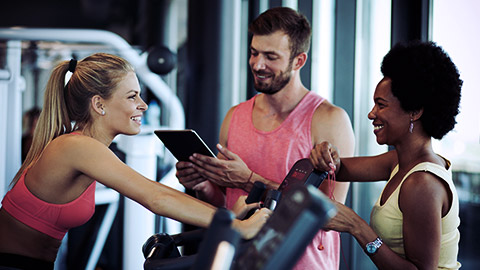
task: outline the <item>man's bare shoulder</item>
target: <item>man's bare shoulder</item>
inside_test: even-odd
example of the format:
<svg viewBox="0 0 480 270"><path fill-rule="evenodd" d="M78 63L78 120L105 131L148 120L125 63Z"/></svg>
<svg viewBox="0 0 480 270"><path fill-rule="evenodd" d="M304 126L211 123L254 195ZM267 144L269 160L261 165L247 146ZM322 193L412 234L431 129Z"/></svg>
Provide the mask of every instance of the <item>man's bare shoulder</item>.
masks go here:
<svg viewBox="0 0 480 270"><path fill-rule="evenodd" d="M347 113L344 109L325 100L315 111L312 121L312 133L313 143L316 144L327 140L338 147L341 146L343 155L348 156L353 154L354 144L354 137L353 130L349 115Z"/></svg>
<svg viewBox="0 0 480 270"><path fill-rule="evenodd" d="M324 100L317 108L314 114L314 121L324 121L328 122L333 121L340 121L349 120L349 119L348 115L344 109L340 107L333 104L326 100Z"/></svg>

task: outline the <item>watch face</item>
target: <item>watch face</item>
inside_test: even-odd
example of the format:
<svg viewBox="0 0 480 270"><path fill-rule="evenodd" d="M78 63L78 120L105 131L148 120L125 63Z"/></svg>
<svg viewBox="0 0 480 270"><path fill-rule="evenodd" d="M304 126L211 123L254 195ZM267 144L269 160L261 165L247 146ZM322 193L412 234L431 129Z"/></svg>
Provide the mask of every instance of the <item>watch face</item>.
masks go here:
<svg viewBox="0 0 480 270"><path fill-rule="evenodd" d="M366 250L367 252L371 254L375 253L377 249L377 248L373 243L369 243L368 245L367 243Z"/></svg>

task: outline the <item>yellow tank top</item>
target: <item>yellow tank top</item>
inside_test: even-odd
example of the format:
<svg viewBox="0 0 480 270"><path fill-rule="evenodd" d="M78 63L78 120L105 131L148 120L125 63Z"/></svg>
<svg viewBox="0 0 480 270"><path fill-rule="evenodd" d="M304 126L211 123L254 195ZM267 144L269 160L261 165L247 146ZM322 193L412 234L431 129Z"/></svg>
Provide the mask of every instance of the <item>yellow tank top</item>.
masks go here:
<svg viewBox="0 0 480 270"><path fill-rule="evenodd" d="M448 170L441 166L430 162L419 163L406 174L396 189L387 200L384 205L380 205L380 201L383 193L379 197L372 210L370 218L370 224L373 229L382 239L386 245L399 255L405 258L405 253L403 241L403 215L399 208L398 202L400 189L405 179L412 173L418 171L427 171L437 176L445 181L448 185L452 194L452 205L448 213L442 219L442 230L440 252L438 269L458 269L462 265L457 261L458 247L460 236L458 229L460 223L459 214L459 204L456 189L453 183L450 163L447 159ZM391 173L390 180L398 171L398 164Z"/></svg>

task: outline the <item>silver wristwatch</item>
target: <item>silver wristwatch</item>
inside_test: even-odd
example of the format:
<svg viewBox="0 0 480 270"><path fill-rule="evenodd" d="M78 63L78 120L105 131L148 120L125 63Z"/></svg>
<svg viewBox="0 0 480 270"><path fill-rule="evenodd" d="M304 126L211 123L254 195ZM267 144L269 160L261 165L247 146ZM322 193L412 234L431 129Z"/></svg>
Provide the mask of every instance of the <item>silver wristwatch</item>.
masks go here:
<svg viewBox="0 0 480 270"><path fill-rule="evenodd" d="M372 242L367 243L365 247L365 252L368 254L366 255L372 256L377 253L378 249L380 248L383 243L381 239L381 238L378 237Z"/></svg>

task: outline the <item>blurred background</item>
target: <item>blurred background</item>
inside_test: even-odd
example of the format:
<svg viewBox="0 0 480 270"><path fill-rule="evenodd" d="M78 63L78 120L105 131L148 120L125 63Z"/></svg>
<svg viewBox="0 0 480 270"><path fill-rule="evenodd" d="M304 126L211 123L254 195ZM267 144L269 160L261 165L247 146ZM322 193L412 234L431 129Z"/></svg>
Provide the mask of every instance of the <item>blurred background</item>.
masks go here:
<svg viewBox="0 0 480 270"><path fill-rule="evenodd" d="M28 148L30 136L43 101L43 91L51 69L60 60L83 57L100 51L118 54L134 64L144 91L142 95L149 105L141 135L133 137L119 137L111 147L126 163L151 178L181 190L174 176L174 159L153 135L152 130L162 128L171 129L194 128L209 146L214 150L223 117L230 107L255 95L248 65L249 37L247 31L248 24L266 9L277 6L289 6L306 15L312 26L312 44L307 63L302 70L302 80L306 87L325 97L348 112L354 128L356 139L356 155L372 155L387 151L386 146L377 146L367 114L373 105L372 97L377 82L381 79L380 66L382 58L395 42L416 39L435 41L447 51L458 68L464 82L460 111L455 129L442 140L433 142L435 150L452 161L455 181L460 199L461 233L459 260L465 269L479 269L480 235L476 229L480 224L480 111L476 102L480 98L479 53L477 46L480 40L480 1L471 0L190 0L44 0L2 1L0 13L0 108L3 118L0 122L0 199L6 193L9 183L20 166L23 154ZM142 269L141 245L152 233L183 231L183 225L148 213L128 200L105 188L97 190L97 210L93 219L80 228L71 231L66 238L57 265L57 269ZM352 184L347 204L368 221L372 206L384 186L384 182L372 184ZM342 235L342 269L375 269L373 265L350 235Z"/></svg>

